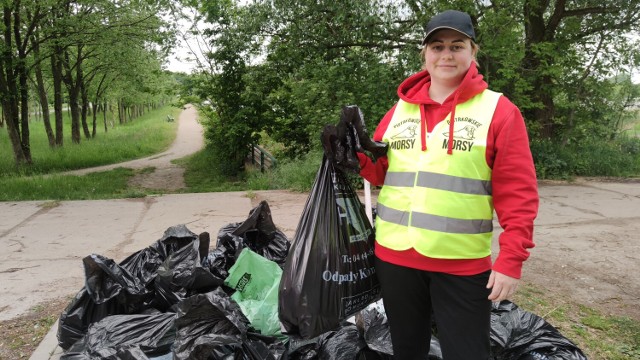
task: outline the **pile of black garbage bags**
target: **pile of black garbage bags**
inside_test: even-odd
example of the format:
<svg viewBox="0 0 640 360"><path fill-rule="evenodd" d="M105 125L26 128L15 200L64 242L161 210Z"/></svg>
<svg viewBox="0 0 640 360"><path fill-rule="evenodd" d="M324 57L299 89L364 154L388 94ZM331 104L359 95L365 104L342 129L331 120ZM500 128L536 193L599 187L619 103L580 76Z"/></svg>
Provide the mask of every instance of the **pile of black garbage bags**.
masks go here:
<svg viewBox="0 0 640 360"><path fill-rule="evenodd" d="M60 359L270 359L393 359L389 331L383 307L380 301L371 304L336 328L311 339L281 333L278 318L278 285L289 250L289 240L273 223L268 203L263 202L251 211L246 222L228 224L219 231L214 249L210 250L209 233L195 234L182 224L167 229L162 238L118 263L99 255L90 255L83 259L86 278L85 284L59 318L58 343L66 351ZM491 337L494 359L586 359L583 353L552 326L538 316L524 311L506 300L493 308ZM435 336L431 343L430 359L443 359Z"/></svg>

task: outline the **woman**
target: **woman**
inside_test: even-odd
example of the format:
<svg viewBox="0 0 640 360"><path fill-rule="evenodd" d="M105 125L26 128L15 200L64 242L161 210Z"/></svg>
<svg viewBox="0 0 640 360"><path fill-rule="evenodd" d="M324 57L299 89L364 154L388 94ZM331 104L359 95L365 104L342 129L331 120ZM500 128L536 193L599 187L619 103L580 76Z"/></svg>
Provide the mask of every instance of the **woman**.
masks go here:
<svg viewBox="0 0 640 360"><path fill-rule="evenodd" d="M475 63L478 49L470 16L462 12L449 10L435 16L429 21L421 55L424 62L424 70L406 79L398 88L399 100L380 122L372 138L389 144L387 156L373 161L363 153L359 153L361 175L375 185L382 185L378 199L376 225L376 270L381 284L383 301L388 318L395 359L427 359L431 334L432 314L437 326L437 334L445 360L489 359L490 355L490 325L491 303L504 300L514 295L521 273L522 263L526 260L532 247L533 224L539 204L535 171L524 121L518 108L502 95L489 90ZM494 208L503 231L499 237L500 250L494 262L491 257L492 221Z"/></svg>

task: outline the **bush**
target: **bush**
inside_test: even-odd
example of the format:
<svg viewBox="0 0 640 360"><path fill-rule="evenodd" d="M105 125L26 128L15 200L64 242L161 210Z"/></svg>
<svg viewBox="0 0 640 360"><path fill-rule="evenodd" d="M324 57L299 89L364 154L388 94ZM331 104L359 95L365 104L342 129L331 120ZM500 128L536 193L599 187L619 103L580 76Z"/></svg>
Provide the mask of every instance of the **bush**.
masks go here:
<svg viewBox="0 0 640 360"><path fill-rule="evenodd" d="M580 142L567 144L560 146L552 140L544 139L534 139L530 142L537 173L539 179L568 179L574 176L607 176L618 177L637 176L640 171L640 138L622 137L614 140L596 139L586 139Z"/></svg>
<svg viewBox="0 0 640 360"><path fill-rule="evenodd" d="M250 190L278 189L285 189L303 192L310 190L322 160L322 151L313 151L298 159L287 159L279 160L277 167L263 173L258 170L249 171L247 182Z"/></svg>

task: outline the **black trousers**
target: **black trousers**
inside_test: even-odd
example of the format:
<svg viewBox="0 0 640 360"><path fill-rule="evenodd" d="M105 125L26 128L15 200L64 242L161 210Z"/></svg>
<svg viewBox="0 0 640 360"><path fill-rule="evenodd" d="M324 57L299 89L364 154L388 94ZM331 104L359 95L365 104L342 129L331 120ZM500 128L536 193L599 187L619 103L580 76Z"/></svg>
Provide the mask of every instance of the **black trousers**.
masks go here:
<svg viewBox="0 0 640 360"><path fill-rule="evenodd" d="M433 314L437 329L437 334L444 360L487 360L490 356L490 328L491 302L487 298L491 290L485 288L491 271L471 276L459 276L435 272L429 272L395 265L376 259L376 270L381 286L383 303L389 324L395 360L427 360L430 344Z"/></svg>

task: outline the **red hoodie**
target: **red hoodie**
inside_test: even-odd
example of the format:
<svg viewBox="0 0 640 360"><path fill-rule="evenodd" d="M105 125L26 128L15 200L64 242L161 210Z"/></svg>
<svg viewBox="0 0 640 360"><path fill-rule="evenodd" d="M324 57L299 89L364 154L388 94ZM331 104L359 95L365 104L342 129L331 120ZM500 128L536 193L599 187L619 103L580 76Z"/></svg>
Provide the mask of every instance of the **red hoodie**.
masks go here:
<svg viewBox="0 0 640 360"><path fill-rule="evenodd" d="M525 124L519 109L505 97L501 95L489 129L487 142L486 159L488 165L492 170L492 191L494 207L500 225L504 231L499 236L500 251L492 267L491 256L479 259L438 259L426 257L412 249L401 251L392 250L376 243L375 254L381 260L398 265L429 271L442 272L457 275L474 275L491 269L511 277L520 278L522 265L529 255L528 249L535 246L532 240L534 220L537 214L539 202L536 176ZM429 73L425 70L415 74L403 81L398 90L399 97L406 102L420 105L422 121L421 133L422 149L426 152L426 135L451 112L455 112L454 104L463 103L487 88L487 84L473 62L470 68L458 89L441 104L431 99L428 92L431 82ZM374 185L383 185L389 162L385 156L375 162L360 152L361 175ZM395 104L384 117L376 128L373 139L380 142L387 128L395 110Z"/></svg>

